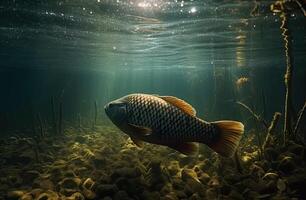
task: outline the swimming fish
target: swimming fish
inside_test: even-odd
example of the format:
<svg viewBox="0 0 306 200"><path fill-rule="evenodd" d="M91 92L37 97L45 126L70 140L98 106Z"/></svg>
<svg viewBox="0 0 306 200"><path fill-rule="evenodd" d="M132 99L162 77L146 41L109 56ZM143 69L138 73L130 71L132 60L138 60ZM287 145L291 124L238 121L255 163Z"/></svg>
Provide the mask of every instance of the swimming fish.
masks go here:
<svg viewBox="0 0 306 200"><path fill-rule="evenodd" d="M240 77L240 78L236 80L236 85L238 89L242 88L242 86L249 82L249 78L247 77Z"/></svg>
<svg viewBox="0 0 306 200"><path fill-rule="evenodd" d="M198 143L203 143L207 145L216 152L225 157L231 157L235 152L244 131L244 126L241 122L227 120L211 122L207 122L197 117L195 109L185 101L173 96L163 96L144 94L130 94L109 103L104 107L106 114L117 127L125 133L129 135L132 140L136 145L141 147L144 141L150 143L167 146L180 152L187 155L197 154L198 150Z"/></svg>

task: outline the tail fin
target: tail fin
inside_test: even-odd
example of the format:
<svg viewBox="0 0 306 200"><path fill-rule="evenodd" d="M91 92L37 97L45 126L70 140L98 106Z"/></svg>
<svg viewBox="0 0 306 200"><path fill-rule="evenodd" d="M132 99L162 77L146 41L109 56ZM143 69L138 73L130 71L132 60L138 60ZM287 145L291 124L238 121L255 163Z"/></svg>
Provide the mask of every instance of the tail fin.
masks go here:
<svg viewBox="0 0 306 200"><path fill-rule="evenodd" d="M224 121L217 121L212 123L218 127L219 133L219 138L215 143L207 145L209 146L209 147L221 155L225 157L229 157L233 156L235 152L241 138L244 131L244 126L241 122L226 120L222 120Z"/></svg>

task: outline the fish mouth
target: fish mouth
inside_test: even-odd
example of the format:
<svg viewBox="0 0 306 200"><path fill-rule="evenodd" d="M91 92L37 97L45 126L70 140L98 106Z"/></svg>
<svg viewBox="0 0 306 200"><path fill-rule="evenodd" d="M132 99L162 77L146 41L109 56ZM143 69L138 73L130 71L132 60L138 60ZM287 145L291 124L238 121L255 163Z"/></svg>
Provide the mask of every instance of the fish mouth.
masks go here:
<svg viewBox="0 0 306 200"><path fill-rule="evenodd" d="M109 103L105 105L104 108L105 112L109 107Z"/></svg>
<svg viewBox="0 0 306 200"><path fill-rule="evenodd" d="M104 110L107 115L108 117L109 115L109 104L111 103L107 103L104 107Z"/></svg>

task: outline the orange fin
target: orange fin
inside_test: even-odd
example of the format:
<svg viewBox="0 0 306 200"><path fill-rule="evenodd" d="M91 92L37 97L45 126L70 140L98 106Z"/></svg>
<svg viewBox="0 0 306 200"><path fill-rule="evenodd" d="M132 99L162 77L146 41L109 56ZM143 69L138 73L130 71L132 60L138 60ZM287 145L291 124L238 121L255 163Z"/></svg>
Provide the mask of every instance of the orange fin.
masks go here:
<svg viewBox="0 0 306 200"><path fill-rule="evenodd" d="M195 116L196 114L196 110L189 104L183 100L180 99L172 96L158 96L161 98L174 106L178 107L180 109L186 113L192 116Z"/></svg>
<svg viewBox="0 0 306 200"><path fill-rule="evenodd" d="M145 135L149 135L152 134L152 129L151 129L147 127L138 126L133 124L126 124L128 125L128 129L134 133L139 134Z"/></svg>
<svg viewBox="0 0 306 200"><path fill-rule="evenodd" d="M211 122L214 124L218 127L219 133L219 137L218 141L212 144L208 144L209 147L221 155L225 157L232 157L236 151L237 148L240 140L244 131L244 126L241 122L226 120L222 121Z"/></svg>
<svg viewBox="0 0 306 200"><path fill-rule="evenodd" d="M183 143L167 145L169 147L178 151L183 154L188 155L193 155L197 153L199 148L199 145L197 143L189 142L185 142L187 143Z"/></svg>
<svg viewBox="0 0 306 200"><path fill-rule="evenodd" d="M143 141L140 140L136 138L132 137L130 137L134 144L139 147L143 147Z"/></svg>

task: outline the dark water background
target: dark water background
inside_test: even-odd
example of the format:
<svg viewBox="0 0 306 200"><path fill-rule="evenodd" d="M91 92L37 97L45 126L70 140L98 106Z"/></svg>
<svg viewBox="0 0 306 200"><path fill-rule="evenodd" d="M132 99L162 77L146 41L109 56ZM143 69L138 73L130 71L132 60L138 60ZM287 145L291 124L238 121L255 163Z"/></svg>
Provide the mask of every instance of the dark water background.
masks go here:
<svg viewBox="0 0 306 200"><path fill-rule="evenodd" d="M279 16L272 13L269 6L273 1L262 1L254 11L255 3L250 1L225 1L221 0L195 1L167 1L157 0L153 1L121 0L117 1L93 0L1 0L0 8L0 131L30 128L34 117L39 113L46 122L51 124L51 97L55 97L56 109L58 109L58 102L63 101L63 112L65 123L76 123L79 112L85 121L90 121L93 117L94 102L97 101L99 110L99 122L103 123L105 116L102 106L109 101L127 94L137 92L176 96L186 100L196 108L198 115L208 121L225 118L241 120L251 125L249 117L235 102L239 100L249 105L269 120L275 111L283 112L284 94L285 90L283 80L285 69L284 43L281 36ZM289 25L292 41L294 64L293 98L295 110L299 109L306 98L306 68L305 64L306 48L306 32L305 19L300 11L297 9L292 11L289 17ZM235 82L242 77L247 77L249 81L240 87Z"/></svg>

